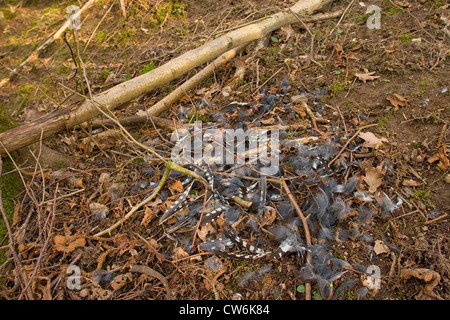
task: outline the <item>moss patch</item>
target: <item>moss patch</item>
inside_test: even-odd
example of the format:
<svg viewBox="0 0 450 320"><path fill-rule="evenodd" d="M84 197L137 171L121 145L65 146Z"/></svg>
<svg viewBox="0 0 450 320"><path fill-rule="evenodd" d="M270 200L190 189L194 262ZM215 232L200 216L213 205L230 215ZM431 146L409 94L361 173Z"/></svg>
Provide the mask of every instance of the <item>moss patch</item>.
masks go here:
<svg viewBox="0 0 450 320"><path fill-rule="evenodd" d="M18 173L16 172L4 175L5 172L11 172L14 168L14 166L10 159L4 159L3 162L3 167L1 181L0 186L2 193L3 205L10 224L12 223L12 218L14 210L14 206L16 201L17 196L24 190L22 182ZM5 224L3 218L0 221L0 239L2 239L6 236L7 232ZM0 251L0 264L3 264L5 260L5 251ZM6 242L2 245L4 245L8 242Z"/></svg>

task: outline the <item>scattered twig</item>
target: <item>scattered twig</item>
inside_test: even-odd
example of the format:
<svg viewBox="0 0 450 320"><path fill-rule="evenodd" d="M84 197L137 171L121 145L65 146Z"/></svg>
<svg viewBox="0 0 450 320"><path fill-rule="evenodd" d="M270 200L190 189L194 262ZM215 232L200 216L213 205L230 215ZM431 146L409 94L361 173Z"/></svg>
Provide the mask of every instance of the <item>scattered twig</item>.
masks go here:
<svg viewBox="0 0 450 320"><path fill-rule="evenodd" d="M16 251L12 231L5 211L3 205L3 201L1 189L0 190L0 209L6 228L9 241L9 245L10 251L13 256L14 263L16 268L15 269L18 276L21 282L21 284L25 286L28 282L28 279L26 275L21 261ZM29 287L23 289L25 289L28 299L34 300L33 294ZM2 164L2 160L0 156L0 180L1 182Z"/></svg>
<svg viewBox="0 0 450 320"><path fill-rule="evenodd" d="M281 185L284 189L287 194L297 213L299 217L302 222L304 228L306 244L309 246L312 244L311 239L310 233L307 221L290 190L288 186L285 181L281 181ZM305 285L305 299L307 300L311 300L311 285L308 281ZM306 259L308 263L311 261L311 255L309 251L308 251L306 255Z"/></svg>
<svg viewBox="0 0 450 320"><path fill-rule="evenodd" d="M447 213L444 214L434 219L430 220L425 223L426 225L431 224L443 219L447 218L450 215Z"/></svg>
<svg viewBox="0 0 450 320"><path fill-rule="evenodd" d="M303 26L307 31L309 34L311 38L311 42L309 50L309 57L310 61L316 64L320 67L322 67L322 65L314 59L315 54L314 53L314 43L315 37L314 35L302 19L290 8L289 9L289 10L295 17L298 21L300 21Z"/></svg>
<svg viewBox="0 0 450 320"><path fill-rule="evenodd" d="M59 184L56 184L56 186L54 194L54 199L51 216L51 220L48 231L47 237L45 242L43 246L40 250L39 256L32 274L25 287L22 291L17 300L21 300L27 289L28 289L37 273L39 270L40 265L43 257L46 252L49 242L53 233L52 232L56 211L56 198L58 191ZM50 218L48 216L47 220Z"/></svg>
<svg viewBox="0 0 450 320"><path fill-rule="evenodd" d="M0 81L0 87L7 84L26 64L37 59L40 52L44 50L45 48L56 40L61 37L61 36L69 27L71 22L67 18L64 23L51 37L33 51L27 59L26 59L17 67L11 72L8 79ZM75 20L77 17L81 17L81 14L92 6L97 0L90 0L84 4L82 8L71 17Z"/></svg>
<svg viewBox="0 0 450 320"><path fill-rule="evenodd" d="M350 142L354 140L362 130L367 128L370 127L376 126L379 124L371 124L359 128L355 134L347 141L340 151L328 164L328 166L332 166L330 165L335 162L345 150L350 143Z"/></svg>
<svg viewBox="0 0 450 320"><path fill-rule="evenodd" d="M141 265L133 265L129 268L131 272L141 273L146 275L150 277L156 278L162 282L166 290L166 299L168 300L172 300L173 298L172 293L170 289L168 281L162 274L155 270L147 266Z"/></svg>

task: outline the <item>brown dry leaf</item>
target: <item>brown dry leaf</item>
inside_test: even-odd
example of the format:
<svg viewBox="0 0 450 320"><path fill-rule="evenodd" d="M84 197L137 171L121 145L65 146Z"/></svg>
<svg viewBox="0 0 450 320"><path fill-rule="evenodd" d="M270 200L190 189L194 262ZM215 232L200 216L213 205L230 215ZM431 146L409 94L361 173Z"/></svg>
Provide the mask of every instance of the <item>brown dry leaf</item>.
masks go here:
<svg viewBox="0 0 450 320"><path fill-rule="evenodd" d="M181 181L178 180L170 186L170 189L173 191L179 192L183 192L183 187Z"/></svg>
<svg viewBox="0 0 450 320"><path fill-rule="evenodd" d="M295 31L289 23L288 25L281 27L281 30L286 33L286 41L289 40L290 37L295 34Z"/></svg>
<svg viewBox="0 0 450 320"><path fill-rule="evenodd" d="M371 132L360 132L359 135L359 137L365 140L364 145L365 147L378 149L384 142L388 142L389 141L385 138L379 138L374 134Z"/></svg>
<svg viewBox="0 0 450 320"><path fill-rule="evenodd" d="M119 249L118 255L119 257L123 255L124 253L129 252L134 248L138 241L137 239L133 238L123 237L119 237L121 238L117 238L114 242L114 243L118 250Z"/></svg>
<svg viewBox="0 0 450 320"><path fill-rule="evenodd" d="M441 278L440 274L436 272L429 269L423 268L416 269L403 269L399 275L406 281L413 277L426 282L426 284L419 294L415 298L419 300L425 299L436 298L438 297L433 293L433 290L439 282Z"/></svg>
<svg viewBox="0 0 450 320"><path fill-rule="evenodd" d="M54 249L59 252L69 253L73 251L77 248L85 246L86 242L85 238L79 235L67 236L57 235L53 238L54 244Z"/></svg>
<svg viewBox="0 0 450 320"><path fill-rule="evenodd" d="M133 277L131 272L128 272L128 273L121 275L116 276L111 284L112 289L115 291L119 290L121 288L131 281L132 277Z"/></svg>
<svg viewBox="0 0 450 320"><path fill-rule="evenodd" d="M364 74L355 74L355 75L357 78L365 83L368 81L372 81L376 79L380 78L380 76L373 76L373 75L375 72L376 71Z"/></svg>
<svg viewBox="0 0 450 320"><path fill-rule="evenodd" d="M277 212L274 208L270 207L266 207L264 211L264 216L261 221L261 226L263 226L272 225L275 220L277 216Z"/></svg>
<svg viewBox="0 0 450 320"><path fill-rule="evenodd" d="M211 233L211 234L215 232L216 231L212 224L208 224L206 225L201 227L198 232L198 236L202 241L206 241L206 236Z"/></svg>
<svg viewBox="0 0 450 320"><path fill-rule="evenodd" d="M261 123L265 125L270 125L274 124L276 120L275 119L274 117L270 117L270 118L265 120L263 119L260 120Z"/></svg>
<svg viewBox="0 0 450 320"><path fill-rule="evenodd" d="M404 180L402 184L405 186L410 187L416 187L422 185L416 181L412 179L406 179L408 180Z"/></svg>
<svg viewBox="0 0 450 320"><path fill-rule="evenodd" d="M400 107L402 107L406 106L407 102L407 100L403 97L397 94L388 94L387 97L386 97L395 108L396 110Z"/></svg>
<svg viewBox="0 0 450 320"><path fill-rule="evenodd" d="M20 203L19 203L15 205L13 214L12 227L16 226L17 225L21 222L21 207L22 207Z"/></svg>
<svg viewBox="0 0 450 320"><path fill-rule="evenodd" d="M180 247L176 247L174 251L175 251L175 259L178 259L189 256L189 255L185 250Z"/></svg>
<svg viewBox="0 0 450 320"><path fill-rule="evenodd" d="M376 239L375 244L373 249L376 255L385 254L389 254L390 252L390 250L388 246L381 240L377 240Z"/></svg>
<svg viewBox="0 0 450 320"><path fill-rule="evenodd" d="M375 168L371 167L366 168L366 174L363 178L363 179L367 184L369 187L369 193L373 193L377 190L380 185L381 187L383 177L386 171L386 170L382 168L382 165L379 165L379 166Z"/></svg>
<svg viewBox="0 0 450 320"><path fill-rule="evenodd" d="M143 218L140 225L142 226L146 226L156 217L155 210L147 206L145 209L144 217Z"/></svg>
<svg viewBox="0 0 450 320"><path fill-rule="evenodd" d="M42 277L36 277L33 279L32 290L34 292L38 294L40 300L52 300L51 287L51 279L48 277L44 277L40 276Z"/></svg>
<svg viewBox="0 0 450 320"><path fill-rule="evenodd" d="M430 163L433 163L439 160L439 162L437 165L440 170L445 171L449 168L449 160L446 153L446 145L444 144L441 149L440 152L434 155L428 159L429 164Z"/></svg>

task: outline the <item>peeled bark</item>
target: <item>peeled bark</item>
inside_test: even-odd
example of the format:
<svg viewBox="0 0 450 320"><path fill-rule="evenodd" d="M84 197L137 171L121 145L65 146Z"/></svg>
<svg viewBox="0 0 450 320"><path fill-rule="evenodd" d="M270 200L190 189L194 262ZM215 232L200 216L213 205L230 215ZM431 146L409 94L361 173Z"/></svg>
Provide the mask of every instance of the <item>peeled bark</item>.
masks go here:
<svg viewBox="0 0 450 320"><path fill-rule="evenodd" d="M112 110L134 99L183 75L189 71L217 57L226 51L259 39L265 35L283 26L297 21L292 13L285 11L273 15L256 23L239 28L186 53L147 73L118 85L94 96L92 101L87 99L77 108L67 108L60 110L29 123L4 132L0 134L0 154L5 155L5 150L12 151L37 141L42 137L46 138L65 129L69 129L101 114L98 107L106 108ZM332 0L301 0L290 8L297 14L311 13Z"/></svg>

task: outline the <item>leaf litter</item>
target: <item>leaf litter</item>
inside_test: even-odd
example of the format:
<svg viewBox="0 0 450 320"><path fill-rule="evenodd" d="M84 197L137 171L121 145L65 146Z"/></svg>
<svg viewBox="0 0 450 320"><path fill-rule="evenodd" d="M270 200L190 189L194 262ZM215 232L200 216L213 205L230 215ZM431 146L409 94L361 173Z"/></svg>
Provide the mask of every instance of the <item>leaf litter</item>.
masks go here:
<svg viewBox="0 0 450 320"><path fill-rule="evenodd" d="M395 264L391 260L394 255L404 266L419 265L425 259L434 259L442 264L445 242L421 243L422 251L414 251L407 240L411 236L394 223L426 212L420 205L428 206L426 192L420 193L422 185L403 172L403 166L391 153L398 141L392 136L381 136L374 128L362 130L349 144L345 144L366 116L346 111L341 115L327 96L334 79L324 79L306 84L297 80L301 66L293 64L284 77L275 77L260 89L261 98L250 96L244 88L228 86L225 92L226 74L219 73L215 76L219 81L198 90L195 95L179 102L185 112L185 117L174 107L169 113L173 118L186 119L202 116L205 123L211 124L207 117L225 125L287 126L283 143L283 175L292 178L292 189L303 212L307 215L313 242L309 247L305 242L305 233L292 205L276 184L268 182L266 202L253 209L240 205L237 210L224 212L213 222L196 229L198 220L192 219L175 233L166 234L165 229L201 212L203 206L187 207L161 226L158 219L187 189L182 176L171 176L166 188L131 221L126 223L108 237L98 239L90 235L111 225L154 188L160 180L163 164L118 141L117 132L109 133L95 144L78 136L79 148L73 155L79 158L80 167L66 169L67 177L55 178L69 195L76 188L84 190L78 198L58 200L57 230L64 230L51 236L51 244L43 263L48 269L39 268L39 274L34 280L33 290L43 298L100 299L133 298L156 299L169 298L169 286L175 298L212 298L214 289L222 299L240 296L247 299L304 298L303 287L306 281L313 283L313 294L316 299L339 298L346 299L356 292L359 298L392 297L396 293L385 286L375 294L359 276L366 275L368 265L379 265L384 273ZM23 257L36 257L43 246L40 234L46 235L44 220L32 216L33 222L18 249ZM435 298L441 282L438 272L421 270L408 273L399 269L395 272L409 284L412 278L423 280L428 285L423 293ZM238 268L232 257L222 257L217 247L229 254L235 253L252 254L250 248L266 250L274 255L268 260L243 261ZM65 271L70 263L80 267L85 280L80 291L67 291L61 286L68 277ZM151 126L138 131L154 149L169 153L163 139L170 142L170 133L159 131L161 138ZM445 143L434 153L427 152L429 163L445 173L448 168L448 158ZM365 59L353 59L345 43L333 42L334 62L338 67L346 64L346 57L358 64ZM387 74L378 70L364 73L351 72L367 87L372 83L380 87ZM287 25L271 46L291 44L299 37L298 31ZM229 221L247 245L230 242L223 233ZM406 106L406 99L396 93L387 98L394 108ZM193 188L188 195L189 199L202 195L202 188ZM37 266L28 260L24 269L31 271ZM341 150L341 154L331 168L327 165ZM413 189L411 197L405 196L404 186ZM434 248L431 256L424 256L425 248ZM224 110L235 98L241 103ZM214 286L198 274L207 274ZM261 195L261 186L256 183L256 194ZM15 279L9 278L6 287L11 287ZM202 100L193 108L192 103L201 96ZM308 252L312 257L310 263L304 259ZM262 71L270 71L268 60ZM132 161L120 154L132 154ZM300 289L287 293L289 286ZM251 186L252 182L241 179L246 185ZM416 293L408 297L423 298ZM365 55L364 50L352 55ZM252 75L242 78L249 82ZM365 65L353 70L365 70ZM214 174L223 173L216 168ZM63 281L51 282L59 277ZM311 114L317 123L314 127ZM400 256L397 247L403 248ZM307 121L299 125L301 119Z"/></svg>

